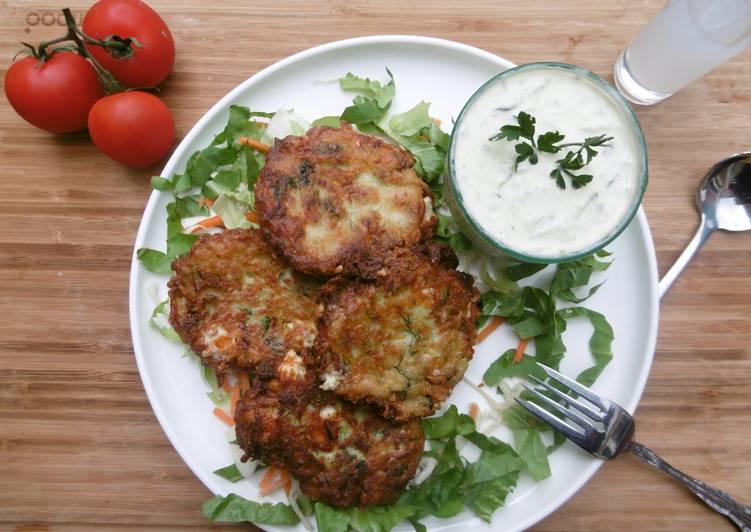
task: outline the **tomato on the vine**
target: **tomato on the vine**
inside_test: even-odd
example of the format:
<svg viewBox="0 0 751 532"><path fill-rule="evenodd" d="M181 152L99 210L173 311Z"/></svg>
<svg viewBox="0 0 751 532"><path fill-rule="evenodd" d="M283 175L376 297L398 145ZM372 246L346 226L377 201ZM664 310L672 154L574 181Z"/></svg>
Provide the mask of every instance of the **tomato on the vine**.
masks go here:
<svg viewBox="0 0 751 532"><path fill-rule="evenodd" d="M86 59L75 53L68 51L58 51L51 54L45 61L29 56L14 62L8 70L5 79L5 91L10 104L20 116L33 125L53 133L66 133L78 131L86 128L88 114L95 102L103 96L103 90L94 67Z"/></svg>
<svg viewBox="0 0 751 532"><path fill-rule="evenodd" d="M174 63L175 51L173 38L166 24L156 11L139 0L100 0L87 11L84 17L82 29L87 36L95 39L112 43L113 48L107 48L94 44L86 44L86 48L103 67L111 72L118 81L130 87L139 88L156 86L164 80L171 71ZM124 51L117 48L117 44L124 46Z"/></svg>
<svg viewBox="0 0 751 532"><path fill-rule="evenodd" d="M162 101L152 94L136 91L108 95L100 100L92 107L88 120L89 132L96 146L109 157L125 165L140 168L156 163L167 155L172 147L174 135L174 122L170 111Z"/></svg>

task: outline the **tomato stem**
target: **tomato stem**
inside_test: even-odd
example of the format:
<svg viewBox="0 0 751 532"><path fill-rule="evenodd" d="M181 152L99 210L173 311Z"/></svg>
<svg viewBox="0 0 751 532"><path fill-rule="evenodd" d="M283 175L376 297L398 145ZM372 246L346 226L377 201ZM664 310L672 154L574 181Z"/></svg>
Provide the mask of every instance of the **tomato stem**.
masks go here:
<svg viewBox="0 0 751 532"><path fill-rule="evenodd" d="M124 59L130 57L134 54L134 47L143 48L143 45L134 37L123 38L117 35L108 35L104 40L94 38L84 33L82 29L77 26L73 29L83 41L90 44L104 48L115 57L118 59Z"/></svg>
<svg viewBox="0 0 751 532"><path fill-rule="evenodd" d="M67 35L61 37L40 43L38 47L38 52L32 48L34 55L38 58L42 60L48 59L47 58L46 48L52 45L70 40L69 34L65 34Z"/></svg>
<svg viewBox="0 0 751 532"><path fill-rule="evenodd" d="M111 94L118 92L122 92L124 88L109 71L104 68L86 49L84 43L78 34L79 30L74 18L69 8L63 8L63 12L68 30L67 39L72 40L76 43L78 54L90 61L95 69L106 93Z"/></svg>

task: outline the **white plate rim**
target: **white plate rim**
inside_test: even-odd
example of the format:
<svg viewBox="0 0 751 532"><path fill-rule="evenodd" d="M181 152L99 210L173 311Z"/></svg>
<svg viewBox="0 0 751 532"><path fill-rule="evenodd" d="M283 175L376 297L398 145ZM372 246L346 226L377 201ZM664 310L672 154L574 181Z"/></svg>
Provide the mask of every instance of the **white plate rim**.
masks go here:
<svg viewBox="0 0 751 532"><path fill-rule="evenodd" d="M171 175L175 167L193 141L207 123L224 110L247 88L289 65L313 56L342 48L374 44L411 44L430 45L462 52L492 61L505 68L510 68L517 65L500 56L473 46L439 38L409 35L376 35L340 40L319 45L291 55L259 71L232 89L206 112L190 130L175 149L160 175ZM140 222L132 254L129 288L129 318L133 347L140 378L152 409L163 431L183 461L199 479L209 491L213 493L208 474L195 464L179 438L175 434L147 376L143 352L135 347L142 344L139 327L136 299L140 275L140 265L136 254L138 249L143 246L147 231L145 220L151 219L161 191L153 190L150 196ZM653 318L649 324L647 342L648 350L631 399L624 407L633 414L643 393L653 361L656 344L659 318L658 272L655 248L644 209L640 205L634 220L645 246L647 264L650 313ZM558 509L587 483L604 462L594 458L576 482L572 483L545 507L529 516L526 520L514 524L507 530L524 530L536 524Z"/></svg>

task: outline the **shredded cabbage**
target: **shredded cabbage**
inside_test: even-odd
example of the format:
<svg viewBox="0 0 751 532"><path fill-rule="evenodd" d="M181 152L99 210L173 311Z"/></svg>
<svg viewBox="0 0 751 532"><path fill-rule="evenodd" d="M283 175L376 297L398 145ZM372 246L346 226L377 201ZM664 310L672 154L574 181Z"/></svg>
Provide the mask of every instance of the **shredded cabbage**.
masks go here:
<svg viewBox="0 0 751 532"><path fill-rule="evenodd" d="M268 123L262 138L262 142L273 145L275 139L282 139L290 135L302 135L310 129L311 125L305 118L295 112L291 109L288 110L280 109Z"/></svg>

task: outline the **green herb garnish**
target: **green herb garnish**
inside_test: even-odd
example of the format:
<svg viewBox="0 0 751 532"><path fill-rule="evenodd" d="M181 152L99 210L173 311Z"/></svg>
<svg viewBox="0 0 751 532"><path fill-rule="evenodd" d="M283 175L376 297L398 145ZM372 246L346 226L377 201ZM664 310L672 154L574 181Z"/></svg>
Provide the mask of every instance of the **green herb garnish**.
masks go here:
<svg viewBox="0 0 751 532"><path fill-rule="evenodd" d="M536 118L521 110L516 117L517 125L509 124L503 125L498 133L488 140L493 141L503 140L514 141L524 139L514 145L517 155L514 165L515 172L519 164L527 160L533 165L538 163L540 152L555 154L565 147L579 147L576 151L568 150L564 157L556 160L556 166L550 173L550 177L554 179L558 187L562 189L566 188L565 176L570 177L572 188L577 189L587 185L593 178L592 174L576 173L590 163L597 154L596 148L606 145L614 137L609 137L604 134L598 136L585 138L583 142L573 142L561 144L566 136L557 131L549 131L539 135L535 138L535 128Z"/></svg>

